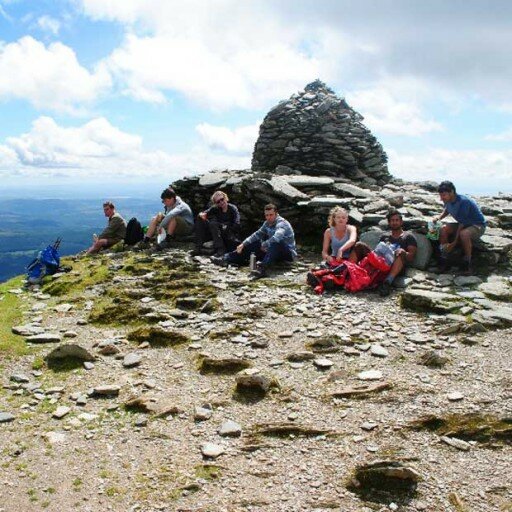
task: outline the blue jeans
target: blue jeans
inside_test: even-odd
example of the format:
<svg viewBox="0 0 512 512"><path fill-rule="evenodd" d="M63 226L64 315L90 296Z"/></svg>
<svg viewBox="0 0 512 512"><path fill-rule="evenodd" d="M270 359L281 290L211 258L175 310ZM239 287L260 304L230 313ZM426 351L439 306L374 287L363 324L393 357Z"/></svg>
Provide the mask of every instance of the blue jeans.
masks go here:
<svg viewBox="0 0 512 512"><path fill-rule="evenodd" d="M251 253L255 253L257 262L258 260L263 266L267 267L278 261L293 261L293 252L282 242L271 244L265 252L261 248L261 241L256 241L245 246L240 255L235 251L226 254L224 258L228 263L232 263L240 266L248 264Z"/></svg>

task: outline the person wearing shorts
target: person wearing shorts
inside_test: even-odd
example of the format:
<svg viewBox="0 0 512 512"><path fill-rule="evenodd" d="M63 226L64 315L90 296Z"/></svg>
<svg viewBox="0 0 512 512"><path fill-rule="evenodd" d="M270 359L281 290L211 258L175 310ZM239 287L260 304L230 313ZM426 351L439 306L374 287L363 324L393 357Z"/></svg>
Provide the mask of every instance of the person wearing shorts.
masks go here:
<svg viewBox="0 0 512 512"><path fill-rule="evenodd" d="M485 231L487 223L478 205L475 200L467 196L461 194L457 194L454 184L449 181L443 181L438 188L439 195L441 200L444 204L444 209L442 213L433 219L435 223L450 215L455 219L456 223L446 223L441 229L439 240L441 252L439 263L439 267L441 272L446 270L448 266L448 257L459 244L464 252L462 267L465 274L469 275L473 272L471 262L473 243L482 237Z"/></svg>
<svg viewBox="0 0 512 512"><path fill-rule="evenodd" d="M158 250L162 250L171 247L173 239L186 237L192 234L194 229L194 220L191 207L177 195L173 189L167 188L161 193L161 199L164 206L164 213L159 213L151 219L146 235L139 245L142 248L148 246L152 237L158 233L162 233L166 234L166 238L155 246Z"/></svg>

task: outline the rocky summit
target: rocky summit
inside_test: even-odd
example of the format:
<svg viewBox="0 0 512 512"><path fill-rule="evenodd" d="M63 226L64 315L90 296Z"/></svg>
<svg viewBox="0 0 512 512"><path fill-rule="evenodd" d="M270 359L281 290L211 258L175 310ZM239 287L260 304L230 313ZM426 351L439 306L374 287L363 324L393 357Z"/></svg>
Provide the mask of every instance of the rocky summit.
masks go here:
<svg viewBox="0 0 512 512"><path fill-rule="evenodd" d="M512 195L500 194L478 199L490 225L476 250L477 275L439 274L432 256L436 249L425 236L427 220L442 210L434 183L405 183L388 175L384 152L353 110L318 81L271 111L263 123L250 171L217 171L175 182L175 189L199 212L216 189L224 190L241 210L246 233L261 223L263 205L273 201L296 228L300 258L290 266L272 269L269 277L252 281L247 268L215 267L208 258L190 256L191 245L177 243L162 252L136 252L118 246L95 257L67 259L71 272L46 277L41 286L24 287L21 277L0 285L0 511L63 511L300 512L337 510L341 512L404 511L512 511L512 391L512 282L510 270ZM420 245L417 258L386 299L370 292L314 294L305 281L306 272L320 260L320 241L330 207L346 206L362 240L373 246L379 239L389 207L398 208Z"/></svg>

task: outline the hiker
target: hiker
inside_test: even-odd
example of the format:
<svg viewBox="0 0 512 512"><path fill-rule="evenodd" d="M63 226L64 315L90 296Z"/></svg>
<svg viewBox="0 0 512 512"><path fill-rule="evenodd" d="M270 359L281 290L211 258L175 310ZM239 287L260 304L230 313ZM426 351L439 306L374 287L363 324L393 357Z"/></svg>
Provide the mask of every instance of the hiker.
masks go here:
<svg viewBox="0 0 512 512"><path fill-rule="evenodd" d="M388 275L378 289L380 296L389 296L392 283L397 275L403 275L407 264L412 262L415 258L417 250L417 242L414 236L409 232L403 230L403 219L401 213L396 210L390 210L386 216L391 233L380 237L380 241L390 245L394 252L394 260Z"/></svg>
<svg viewBox="0 0 512 512"><path fill-rule="evenodd" d="M477 203L471 198L465 195L457 194L454 184L449 181L444 181L438 186L438 191L441 200L444 204L444 210L439 216L434 217L433 221L437 222L450 215L455 219L456 223L447 223L441 228L439 240L441 252L439 260L439 270L442 272L448 269L448 256L454 249L458 245L462 246L463 254L462 270L469 275L472 273L472 268L471 261L473 242L477 241L484 234L487 223Z"/></svg>
<svg viewBox="0 0 512 512"><path fill-rule="evenodd" d="M348 224L348 211L339 206L335 206L330 212L328 218L328 227L324 233L323 240L322 257L325 262L329 264L334 263L338 260L346 259L350 256L351 250L357 239L357 231L356 227Z"/></svg>
<svg viewBox="0 0 512 512"><path fill-rule="evenodd" d="M108 219L108 226L98 235L93 235L93 244L86 252L86 254L95 254L104 248L110 247L123 240L126 234L126 222L120 214L115 211L115 205L111 202L104 202L103 207L104 214Z"/></svg>
<svg viewBox="0 0 512 512"><path fill-rule="evenodd" d="M267 276L267 269L274 263L281 261L293 261L297 254L293 229L289 222L279 215L277 208L274 204L267 204L264 208L265 221L259 229L237 246L235 250L226 254L222 257L212 256L211 260L217 265L226 266L229 264L239 265L248 264L251 255L253 252L258 263L252 274L255 279L261 278Z"/></svg>
<svg viewBox="0 0 512 512"><path fill-rule="evenodd" d="M192 255L196 255L205 254L203 244L209 240L213 240L214 256L222 256L227 252L233 251L240 242L239 236L240 230L240 215L237 207L230 202L227 194L219 190L214 192L211 198L212 206L198 215L195 226L195 248L192 252Z"/></svg>
<svg viewBox="0 0 512 512"><path fill-rule="evenodd" d="M180 198L173 189L169 187L161 193L161 199L164 206L164 213L160 212L154 217L151 220L144 238L138 245L139 248L148 248L155 233L161 233L166 235L164 240L156 244L156 250L161 250L166 249L172 246L172 240L177 238L186 237L193 233L194 225L193 215L190 206Z"/></svg>

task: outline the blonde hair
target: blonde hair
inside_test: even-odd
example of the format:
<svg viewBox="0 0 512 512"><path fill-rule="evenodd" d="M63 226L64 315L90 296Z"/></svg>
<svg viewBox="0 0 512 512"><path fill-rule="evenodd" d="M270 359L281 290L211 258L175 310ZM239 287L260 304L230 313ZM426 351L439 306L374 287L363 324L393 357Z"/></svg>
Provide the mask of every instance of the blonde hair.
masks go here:
<svg viewBox="0 0 512 512"><path fill-rule="evenodd" d="M335 226L335 216L340 213L343 214L348 217L348 212L345 208L338 206L336 206L330 210L328 218L328 226L333 227Z"/></svg>
<svg viewBox="0 0 512 512"><path fill-rule="evenodd" d="M215 203L215 198L223 196L225 200L227 203L229 200L228 195L224 192L220 190L217 190L212 194L211 199L210 199L212 203Z"/></svg>

